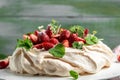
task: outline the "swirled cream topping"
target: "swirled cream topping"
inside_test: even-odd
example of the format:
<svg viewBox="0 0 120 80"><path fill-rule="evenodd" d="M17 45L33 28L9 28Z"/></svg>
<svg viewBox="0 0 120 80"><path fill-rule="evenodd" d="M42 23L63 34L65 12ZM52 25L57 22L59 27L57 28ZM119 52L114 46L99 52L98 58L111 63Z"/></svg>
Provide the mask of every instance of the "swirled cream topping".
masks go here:
<svg viewBox="0 0 120 80"><path fill-rule="evenodd" d="M92 73L96 73L101 70L101 69L105 67L109 67L111 65L112 61L113 54L110 48L103 43L104 42L99 41L97 44L84 46L82 50L78 49L70 48L65 48L65 53L64 57L60 58L56 58L47 51L40 49L33 48L29 50L27 50L24 48L16 48L16 49L13 54L10 58L10 62L9 64L10 70L23 74L23 73L34 74L44 75L57 76L70 76L69 71L72 70L73 70L79 73L79 74Z"/></svg>

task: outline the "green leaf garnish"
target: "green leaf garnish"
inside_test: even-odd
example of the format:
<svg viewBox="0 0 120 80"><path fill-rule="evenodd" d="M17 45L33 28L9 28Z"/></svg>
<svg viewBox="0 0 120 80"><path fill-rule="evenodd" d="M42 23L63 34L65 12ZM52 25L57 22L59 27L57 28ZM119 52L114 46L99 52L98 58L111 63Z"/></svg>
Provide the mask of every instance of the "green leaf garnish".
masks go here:
<svg viewBox="0 0 120 80"><path fill-rule="evenodd" d="M32 45L31 39L30 41L27 37L27 39L23 40L18 39L17 42L17 46L15 47L23 47L27 50L30 50L28 49L32 48L33 44Z"/></svg>
<svg viewBox="0 0 120 80"><path fill-rule="evenodd" d="M51 53L54 57L58 58L62 58L65 54L65 46L64 48L63 44L59 43L61 44L57 44L53 49L52 47L49 51L50 55Z"/></svg>
<svg viewBox="0 0 120 80"><path fill-rule="evenodd" d="M50 23L52 32L54 33L52 34L58 34L59 30L61 26L61 25L58 24L56 20L52 19L52 22Z"/></svg>
<svg viewBox="0 0 120 80"><path fill-rule="evenodd" d="M80 37L83 37L84 32L84 28L81 26L77 25L72 27L71 26L70 31L73 33L78 33L79 38Z"/></svg>
<svg viewBox="0 0 120 80"><path fill-rule="evenodd" d="M78 79L78 75L79 75L76 71L70 70L69 72L71 76L75 79Z"/></svg>
<svg viewBox="0 0 120 80"><path fill-rule="evenodd" d="M90 35L90 34L86 36L85 39L86 40L86 44L91 45L98 43L99 40L96 36L92 35Z"/></svg>
<svg viewBox="0 0 120 80"><path fill-rule="evenodd" d="M73 48L80 49L82 49L83 45L83 43L81 42L76 42L76 41L72 43Z"/></svg>

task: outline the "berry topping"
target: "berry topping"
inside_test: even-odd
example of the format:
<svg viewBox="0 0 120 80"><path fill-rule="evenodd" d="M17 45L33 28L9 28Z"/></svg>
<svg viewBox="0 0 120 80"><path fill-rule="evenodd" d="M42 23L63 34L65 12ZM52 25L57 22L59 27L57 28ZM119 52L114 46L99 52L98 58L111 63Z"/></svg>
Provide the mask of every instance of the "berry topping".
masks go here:
<svg viewBox="0 0 120 80"><path fill-rule="evenodd" d="M5 60L0 60L0 69L2 69L6 68L9 64L9 63L8 59L3 59Z"/></svg>
<svg viewBox="0 0 120 80"><path fill-rule="evenodd" d="M53 44L58 44L60 42L55 38L51 38L49 42Z"/></svg>
<svg viewBox="0 0 120 80"><path fill-rule="evenodd" d="M63 40L62 45L63 43L64 47L69 47L69 41L67 40Z"/></svg>
<svg viewBox="0 0 120 80"><path fill-rule="evenodd" d="M60 36L60 40L64 40L69 38L70 36L70 31L65 29L61 32Z"/></svg>
<svg viewBox="0 0 120 80"><path fill-rule="evenodd" d="M38 36L39 43L40 42L48 42L50 40L49 36L45 33L44 32L40 32Z"/></svg>
<svg viewBox="0 0 120 80"><path fill-rule="evenodd" d="M29 36L31 41L34 43L37 43L38 41L38 37L34 34L30 34Z"/></svg>
<svg viewBox="0 0 120 80"><path fill-rule="evenodd" d="M51 20L53 21L49 24L48 23L47 29L44 29L43 26L39 26L38 29L40 30L35 30L34 32L25 34L24 33L23 38L25 40L18 40L17 48L18 47L23 47L29 50L30 48L34 48L48 50L59 44L61 44L65 47L70 47L78 49L82 49L82 46L84 46L84 44L87 45L92 45L97 43L99 39L95 36L96 32L97 31L93 31L93 34L89 34L89 31L86 27L85 29L82 27L78 25L71 27L69 30L64 28L61 28L61 24L60 26L55 20Z"/></svg>
<svg viewBox="0 0 120 80"><path fill-rule="evenodd" d="M50 50L49 49L54 47L54 44L53 44L49 42L43 42L42 44L44 49L46 50Z"/></svg>

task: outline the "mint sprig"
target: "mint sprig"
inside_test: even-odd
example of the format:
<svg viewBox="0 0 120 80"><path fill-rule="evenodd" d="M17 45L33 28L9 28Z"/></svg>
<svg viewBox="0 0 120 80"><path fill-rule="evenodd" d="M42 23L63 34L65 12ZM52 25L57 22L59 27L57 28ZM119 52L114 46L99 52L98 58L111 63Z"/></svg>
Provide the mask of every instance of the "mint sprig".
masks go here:
<svg viewBox="0 0 120 80"><path fill-rule="evenodd" d="M65 46L64 48L63 44L59 43L61 44L57 44L53 49L52 47L49 51L50 55L51 53L54 57L58 58L62 58L65 54Z"/></svg>
<svg viewBox="0 0 120 80"><path fill-rule="evenodd" d="M50 23L51 29L53 33L54 34L58 34L59 30L61 26L61 25L58 24L56 20L52 19L52 22Z"/></svg>
<svg viewBox="0 0 120 80"><path fill-rule="evenodd" d="M17 46L15 47L23 47L27 50L30 50L28 49L32 48L33 44L32 44L31 40L29 40L28 38L24 40L17 39Z"/></svg>
<svg viewBox="0 0 120 80"><path fill-rule="evenodd" d="M71 77L72 77L76 80L77 80L79 75L76 71L72 70L69 71Z"/></svg>
<svg viewBox="0 0 120 80"><path fill-rule="evenodd" d="M86 40L86 44L91 45L98 43L99 39L94 35L93 35L90 34L86 36L85 39Z"/></svg>
<svg viewBox="0 0 120 80"><path fill-rule="evenodd" d="M73 48L80 49L82 49L83 45L83 43L82 42L78 42L76 41L72 43Z"/></svg>
<svg viewBox="0 0 120 80"><path fill-rule="evenodd" d="M71 32L74 33L78 33L79 38L80 37L83 37L84 31L85 30L82 26L76 25L74 27L73 25L70 29Z"/></svg>

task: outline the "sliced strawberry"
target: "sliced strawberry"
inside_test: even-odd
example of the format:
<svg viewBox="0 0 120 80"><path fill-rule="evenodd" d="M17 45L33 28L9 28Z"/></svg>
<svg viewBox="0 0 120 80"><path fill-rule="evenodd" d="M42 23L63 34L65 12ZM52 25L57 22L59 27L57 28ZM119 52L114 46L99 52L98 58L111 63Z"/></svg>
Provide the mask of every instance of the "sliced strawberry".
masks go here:
<svg viewBox="0 0 120 80"><path fill-rule="evenodd" d="M39 35L39 31L37 30L35 30L34 33L37 37Z"/></svg>
<svg viewBox="0 0 120 80"><path fill-rule="evenodd" d="M39 42L48 42L50 39L48 35L44 32L40 32L38 36L39 40Z"/></svg>
<svg viewBox="0 0 120 80"><path fill-rule="evenodd" d="M53 34L51 28L50 30L51 26L48 26L46 31L45 31L47 35L51 38Z"/></svg>
<svg viewBox="0 0 120 80"><path fill-rule="evenodd" d="M70 36L70 31L65 29L65 30L62 31L60 35L60 41L62 41L69 38Z"/></svg>
<svg viewBox="0 0 120 80"><path fill-rule="evenodd" d="M23 34L23 38L24 40L28 38L29 40L30 38L28 35L24 34Z"/></svg>
<svg viewBox="0 0 120 80"><path fill-rule="evenodd" d="M78 35L74 33L70 35L69 41L72 43L75 41L83 41L85 44L85 40L83 38L79 37L78 36Z"/></svg>
<svg viewBox="0 0 120 80"><path fill-rule="evenodd" d="M37 43L38 41L38 37L34 34L30 34L29 36L31 41L34 43Z"/></svg>
<svg viewBox="0 0 120 80"><path fill-rule="evenodd" d="M6 68L9 64L9 63L8 59L3 59L5 60L0 60L0 69L2 69Z"/></svg>
<svg viewBox="0 0 120 80"><path fill-rule="evenodd" d="M69 47L69 41L67 40L63 40L62 44L66 47Z"/></svg>
<svg viewBox="0 0 120 80"><path fill-rule="evenodd" d="M72 33L69 38L69 41L72 43L77 40L78 40L78 35L74 33Z"/></svg>
<svg viewBox="0 0 120 80"><path fill-rule="evenodd" d="M85 39L84 39L80 37L78 37L76 41L80 41L84 43L85 43Z"/></svg>
<svg viewBox="0 0 120 80"><path fill-rule="evenodd" d="M51 38L49 42L53 44L58 44L60 42L55 38Z"/></svg>
<svg viewBox="0 0 120 80"><path fill-rule="evenodd" d="M89 32L89 29L86 28L84 31L84 32L83 36L86 37Z"/></svg>
<svg viewBox="0 0 120 80"><path fill-rule="evenodd" d="M38 49L42 49L43 47L42 43L38 44L37 44L32 47L34 47Z"/></svg>
<svg viewBox="0 0 120 80"><path fill-rule="evenodd" d="M46 50L50 50L49 49L54 47L54 44L53 44L49 42L43 42L42 44L44 49Z"/></svg>

